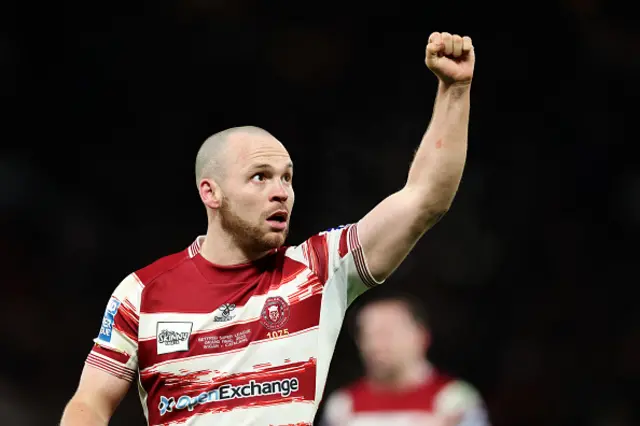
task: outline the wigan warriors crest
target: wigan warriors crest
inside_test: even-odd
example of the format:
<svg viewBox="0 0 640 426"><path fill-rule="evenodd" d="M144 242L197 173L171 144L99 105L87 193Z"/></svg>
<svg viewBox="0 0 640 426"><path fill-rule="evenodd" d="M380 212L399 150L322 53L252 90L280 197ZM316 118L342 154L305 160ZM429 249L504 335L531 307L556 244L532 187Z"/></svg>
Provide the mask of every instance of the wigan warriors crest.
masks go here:
<svg viewBox="0 0 640 426"><path fill-rule="evenodd" d="M269 330L275 330L281 328L288 321L290 314L290 308L287 302L280 296L266 298L267 299L261 313L261 322L263 326Z"/></svg>

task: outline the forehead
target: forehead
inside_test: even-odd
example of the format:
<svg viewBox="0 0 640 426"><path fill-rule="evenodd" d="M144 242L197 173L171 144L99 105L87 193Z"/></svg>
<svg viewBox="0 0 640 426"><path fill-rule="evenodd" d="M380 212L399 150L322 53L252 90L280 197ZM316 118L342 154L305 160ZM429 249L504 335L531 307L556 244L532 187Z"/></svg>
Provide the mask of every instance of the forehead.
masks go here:
<svg viewBox="0 0 640 426"><path fill-rule="evenodd" d="M275 138L268 134L254 134L241 132L230 136L228 147L228 159L233 166L244 169L257 164L266 164L275 167L287 167L291 162L289 154L283 145Z"/></svg>
<svg viewBox="0 0 640 426"><path fill-rule="evenodd" d="M360 327L376 327L382 323L387 323L410 322L411 316L407 308L404 303L397 301L383 301L379 302L375 302L363 308L358 317L358 322Z"/></svg>

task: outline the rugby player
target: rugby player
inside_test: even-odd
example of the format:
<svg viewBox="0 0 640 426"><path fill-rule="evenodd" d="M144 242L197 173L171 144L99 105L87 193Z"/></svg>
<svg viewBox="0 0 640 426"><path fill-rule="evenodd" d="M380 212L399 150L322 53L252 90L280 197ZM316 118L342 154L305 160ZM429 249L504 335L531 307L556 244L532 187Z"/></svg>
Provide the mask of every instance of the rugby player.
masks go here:
<svg viewBox="0 0 640 426"><path fill-rule="evenodd" d="M334 347L347 308L358 295L382 282L395 270L426 231L449 210L459 185L466 158L471 85L475 59L471 38L445 33L432 33L426 48L426 65L438 78L437 94L430 124L417 150L404 187L386 198L356 223L321 232L296 246L284 247L294 203L293 164L284 146L267 131L253 127L232 128L211 136L201 145L195 164L198 192L208 214L207 234L197 237L188 248L163 258L126 276L114 291L106 307L100 330L86 361L77 390L63 411L62 426L106 425L132 382L137 381L141 404L149 425L311 425L321 399Z"/></svg>

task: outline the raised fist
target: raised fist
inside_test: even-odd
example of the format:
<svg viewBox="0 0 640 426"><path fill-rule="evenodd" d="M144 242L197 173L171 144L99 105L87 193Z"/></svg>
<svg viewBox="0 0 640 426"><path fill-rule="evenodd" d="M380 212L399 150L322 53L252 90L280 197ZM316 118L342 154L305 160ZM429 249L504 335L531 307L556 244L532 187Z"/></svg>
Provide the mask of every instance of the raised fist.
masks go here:
<svg viewBox="0 0 640 426"><path fill-rule="evenodd" d="M434 32L430 35L428 44L426 48L426 57L425 62L429 69L443 82L447 84L468 84L472 81L475 60L474 51L471 38L467 36L462 37L456 34Z"/></svg>

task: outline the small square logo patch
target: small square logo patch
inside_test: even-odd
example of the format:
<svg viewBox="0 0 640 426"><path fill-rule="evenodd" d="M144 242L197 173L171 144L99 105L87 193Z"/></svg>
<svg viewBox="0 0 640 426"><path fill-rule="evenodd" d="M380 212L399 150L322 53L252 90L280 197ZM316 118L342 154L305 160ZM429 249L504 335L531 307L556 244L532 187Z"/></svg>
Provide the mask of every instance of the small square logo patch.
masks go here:
<svg viewBox="0 0 640 426"><path fill-rule="evenodd" d="M158 322L156 335L157 339L157 354L159 355L176 352L189 351L189 340L192 330L193 322Z"/></svg>

